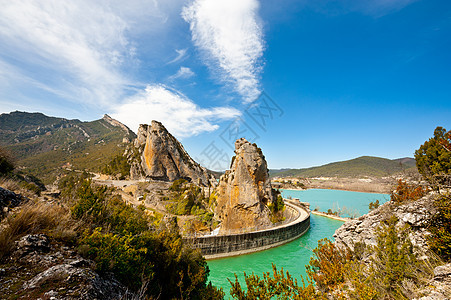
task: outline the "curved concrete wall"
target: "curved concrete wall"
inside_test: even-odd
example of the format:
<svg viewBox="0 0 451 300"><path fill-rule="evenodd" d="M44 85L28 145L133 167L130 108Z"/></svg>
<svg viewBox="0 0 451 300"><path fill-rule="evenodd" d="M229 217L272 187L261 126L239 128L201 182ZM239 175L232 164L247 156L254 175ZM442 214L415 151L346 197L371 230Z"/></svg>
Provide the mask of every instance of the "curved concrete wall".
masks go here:
<svg viewBox="0 0 451 300"><path fill-rule="evenodd" d="M298 206L289 203L285 203L288 209L296 210L299 214L297 219L287 224L268 229L246 233L226 235L209 236L189 238L183 238L184 241L191 244L195 248L199 248L206 259L211 259L239 255L264 250L284 244L293 240L301 236L309 229L310 223L310 216L309 212Z"/></svg>

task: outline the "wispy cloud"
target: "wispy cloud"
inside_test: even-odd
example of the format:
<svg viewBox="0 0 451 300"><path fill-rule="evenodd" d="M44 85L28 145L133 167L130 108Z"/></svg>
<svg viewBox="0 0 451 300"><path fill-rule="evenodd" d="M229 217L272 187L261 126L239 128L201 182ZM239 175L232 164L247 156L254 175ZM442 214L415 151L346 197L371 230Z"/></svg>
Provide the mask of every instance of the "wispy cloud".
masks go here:
<svg viewBox="0 0 451 300"><path fill-rule="evenodd" d="M330 15L337 15L352 12L357 12L377 18L381 17L400 10L414 2L419 0L361 0L357 1L353 0L344 0L340 1L332 0L318 0L316 1L305 1L305 5L310 7L322 13Z"/></svg>
<svg viewBox="0 0 451 300"><path fill-rule="evenodd" d="M55 96L66 100L104 107L117 100L122 96L130 81L123 70L137 63L135 44L128 38L128 33L135 29L132 20L144 20L150 16L142 11L154 11L154 20L159 18L157 3L144 3L149 1L131 0L126 9L118 8L116 1L66 1L52 0L40 1L26 0L24 1L1 1L0 20L0 60L5 64L13 64L17 71L14 78L4 76L4 80L16 85L32 83L29 87L38 90L53 91Z"/></svg>
<svg viewBox="0 0 451 300"><path fill-rule="evenodd" d="M215 122L234 118L242 114L237 110L230 107L225 107L201 108L184 95L163 85L148 85L145 90L129 98L122 104L115 108L111 115L115 118L126 124L129 128L135 131L138 129L139 124L148 124L152 120L156 120L161 121L170 132L181 138L199 134L203 132L209 132L220 128Z"/></svg>
<svg viewBox="0 0 451 300"><path fill-rule="evenodd" d="M177 56L166 64L171 64L182 61L187 58L187 50L189 49L176 49Z"/></svg>
<svg viewBox="0 0 451 300"><path fill-rule="evenodd" d="M250 102L256 99L260 93L259 77L262 70L261 60L264 49L262 27L258 20L258 14L259 4L257 0L195 0L189 5L183 8L182 17L189 23L193 42L202 51L208 65L213 72L220 75L222 81L233 86L236 92L240 94L245 102Z"/></svg>
<svg viewBox="0 0 451 300"><path fill-rule="evenodd" d="M356 10L375 17L379 17L398 11L412 3L418 0L373 0L353 1L347 0L353 10Z"/></svg>
<svg viewBox="0 0 451 300"><path fill-rule="evenodd" d="M190 68L181 66L177 73L169 77L169 80L182 79L187 79L192 77L196 75L195 74Z"/></svg>
<svg viewBox="0 0 451 300"><path fill-rule="evenodd" d="M131 0L124 6L117 0L101 0L93 2L88 0L67 1L53 0L40 1L36 0L12 1L0 0L0 99L0 109L7 111L1 106L9 106L16 99L26 99L27 103L14 107L38 107L38 104L75 110L113 112L114 117L130 126L133 130L137 130L139 123L147 123L154 119L162 121L169 130L180 137L185 137L218 129L217 123L241 115L238 110L228 107L202 108L183 94L168 87L154 83L147 85L135 81L129 69L140 64L138 57L140 39L136 36L146 36L149 32L144 29L155 30L155 26L150 26L153 21L157 27L169 20L159 10L159 1ZM170 79L187 79L195 76L194 71L182 65ZM177 56L170 61L178 64L188 57L188 48L176 49ZM51 100L42 100L51 95ZM179 10L182 4L178 3Z"/></svg>

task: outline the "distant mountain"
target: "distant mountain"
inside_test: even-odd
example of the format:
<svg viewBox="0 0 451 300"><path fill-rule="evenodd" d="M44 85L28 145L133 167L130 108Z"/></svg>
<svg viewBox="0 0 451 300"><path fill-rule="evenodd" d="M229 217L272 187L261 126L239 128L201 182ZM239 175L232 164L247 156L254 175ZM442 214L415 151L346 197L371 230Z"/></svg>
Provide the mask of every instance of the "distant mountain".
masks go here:
<svg viewBox="0 0 451 300"><path fill-rule="evenodd" d="M0 114L0 145L9 150L14 157L18 166L26 168L28 172L41 178L48 183L55 175L54 170L64 167L82 170L85 169L93 171L97 171L115 155L122 153L127 143L137 136L123 124L107 115L101 119L89 122L83 122L77 119L71 120L47 116L41 113L30 113L17 111L7 114Z"/></svg>
<svg viewBox="0 0 451 300"><path fill-rule="evenodd" d="M330 163L322 166L300 169L276 170L271 170L270 173L273 178L275 176L284 177L292 176L297 177L354 177L371 176L378 177L387 176L410 169L415 167L415 160L412 158L404 158L391 160L384 158L367 156L363 156L357 158L345 161Z"/></svg>
<svg viewBox="0 0 451 300"><path fill-rule="evenodd" d="M406 157L404 158L394 159L393 161L397 162L409 167L416 167L416 160L413 158Z"/></svg>

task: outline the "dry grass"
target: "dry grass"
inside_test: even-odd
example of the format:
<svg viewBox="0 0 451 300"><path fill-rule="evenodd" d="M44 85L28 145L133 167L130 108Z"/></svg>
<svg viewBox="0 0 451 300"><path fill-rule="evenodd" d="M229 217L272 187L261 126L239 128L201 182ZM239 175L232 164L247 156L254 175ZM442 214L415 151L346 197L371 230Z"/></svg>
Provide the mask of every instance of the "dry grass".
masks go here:
<svg viewBox="0 0 451 300"><path fill-rule="evenodd" d="M6 219L0 234L0 260L10 253L10 252L14 246L14 242L24 235L38 233L46 233L53 237L65 240L69 239L70 240L75 238L74 224L70 217L69 211L65 208L54 204L52 205L44 202L34 201L26 204L16 213L9 215Z"/></svg>
<svg viewBox="0 0 451 300"><path fill-rule="evenodd" d="M29 189L25 187L25 186L15 179L13 179L5 177L0 177L0 187L11 191L17 194L19 194L23 196L28 198L32 198L36 196L36 192Z"/></svg>
<svg viewBox="0 0 451 300"><path fill-rule="evenodd" d="M20 187L17 181L5 177L1 177L0 180L0 187L1 187L8 190L12 191L16 191L20 189Z"/></svg>

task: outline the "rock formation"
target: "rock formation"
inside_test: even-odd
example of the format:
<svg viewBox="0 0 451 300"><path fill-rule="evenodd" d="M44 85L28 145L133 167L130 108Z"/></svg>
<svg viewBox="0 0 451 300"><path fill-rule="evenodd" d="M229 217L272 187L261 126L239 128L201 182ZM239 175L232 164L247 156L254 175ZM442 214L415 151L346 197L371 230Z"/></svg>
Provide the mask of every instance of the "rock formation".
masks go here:
<svg viewBox="0 0 451 300"><path fill-rule="evenodd" d="M0 270L0 298L5 299L15 294L20 295L25 298L32 298L51 299L132 299L135 295L128 291L126 287L118 281L110 274L101 275L93 270L95 265L93 261L85 259L69 248L55 243L51 243L49 238L43 234L28 234L15 242L15 246L6 262Z"/></svg>
<svg viewBox="0 0 451 300"><path fill-rule="evenodd" d="M391 201L385 203L378 208L365 215L353 220L348 221L342 225L339 229L337 229L334 235L336 245L342 248L348 248L353 249L355 243L360 242L368 245L377 246L376 233L376 228L384 221L389 219L393 214L399 220L396 226L400 228L407 224L411 229L409 236L412 243L419 252L428 248L426 237L430 234L427 229L429 221L437 211L433 204L433 194L430 194L418 200L397 206Z"/></svg>
<svg viewBox="0 0 451 300"><path fill-rule="evenodd" d="M266 227L271 225L270 214L267 204L272 203L274 198L273 192L270 181L266 161L260 148L241 137L235 143L235 154L231 164L231 169L226 171L224 175L221 176L217 190L218 194L216 212L217 217L222 221L221 226L221 232L227 232L225 231L257 227Z"/></svg>
<svg viewBox="0 0 451 300"><path fill-rule="evenodd" d="M148 178L156 180L171 181L182 178L199 185L208 186L216 183L213 176L207 172L207 170L192 159L185 150L182 145L176 138L172 136L160 122L152 121L150 126L141 124L138 130L137 138L135 139L132 147L127 150L126 154L131 165L130 174L131 179L137 179Z"/></svg>
<svg viewBox="0 0 451 300"><path fill-rule="evenodd" d="M395 216L398 221L395 227L399 229L407 225L410 229L408 237L414 247L414 252L419 259L426 261L431 259L428 244L428 237L430 233L428 230L431 218L437 213L437 209L433 204L436 193L431 193L420 199L400 205L396 205L391 200L385 203L373 211L354 220L347 221L334 233L335 245L342 249L350 248L352 251L357 243L361 243L372 246L377 246L377 240L376 229L383 221L388 220L391 216ZM422 300L447 300L451 294L451 263L436 266L433 271L433 277L421 290L417 291L417 295L427 295L413 299ZM372 264L371 258L375 252L371 249L362 253L362 260L367 264Z"/></svg>

